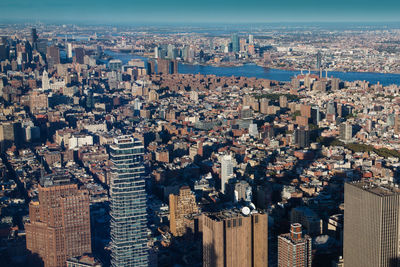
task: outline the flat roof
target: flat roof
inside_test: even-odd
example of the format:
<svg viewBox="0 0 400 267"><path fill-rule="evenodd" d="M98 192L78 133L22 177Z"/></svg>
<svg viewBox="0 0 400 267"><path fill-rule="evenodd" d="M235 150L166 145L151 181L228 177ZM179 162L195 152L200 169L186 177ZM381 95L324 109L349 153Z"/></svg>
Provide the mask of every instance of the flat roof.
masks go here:
<svg viewBox="0 0 400 267"><path fill-rule="evenodd" d="M390 196L400 194L400 188L396 185L387 185L379 184L369 181L356 181L358 182L354 182L348 183L348 184L359 188L371 193L381 196Z"/></svg>

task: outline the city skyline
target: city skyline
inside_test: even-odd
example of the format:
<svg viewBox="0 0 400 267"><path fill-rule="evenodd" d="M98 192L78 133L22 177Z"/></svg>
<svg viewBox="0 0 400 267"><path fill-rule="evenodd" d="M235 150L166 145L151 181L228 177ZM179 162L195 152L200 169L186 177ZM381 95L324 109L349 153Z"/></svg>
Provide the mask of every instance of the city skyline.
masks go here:
<svg viewBox="0 0 400 267"><path fill-rule="evenodd" d="M400 3L392 0L374 1L367 1L354 0L350 1L321 2L313 0L303 3L292 0L281 2L268 2L259 0L253 1L251 5L245 5L239 0L228 1L212 1L208 0L189 4L181 0L175 0L167 2L157 0L152 2L142 2L134 1L127 3L121 0L113 1L112 5L103 0L79 2L75 0L69 1L58 1L56 5L47 0L32 2L25 0L20 1L4 0L0 5L3 12L0 22L31 22L40 21L52 23L70 23L115 24L148 23L253 23L286 22L399 22L398 13L400 9Z"/></svg>
<svg viewBox="0 0 400 267"><path fill-rule="evenodd" d="M135 1L19 1L3 0L0 4L0 131L0 267L171 267L175 266L212 267L355 267L400 266L400 21L397 15L400 5L392 0L373 1L299 2L237 1L205 1L191 2L180 0L143 2Z"/></svg>

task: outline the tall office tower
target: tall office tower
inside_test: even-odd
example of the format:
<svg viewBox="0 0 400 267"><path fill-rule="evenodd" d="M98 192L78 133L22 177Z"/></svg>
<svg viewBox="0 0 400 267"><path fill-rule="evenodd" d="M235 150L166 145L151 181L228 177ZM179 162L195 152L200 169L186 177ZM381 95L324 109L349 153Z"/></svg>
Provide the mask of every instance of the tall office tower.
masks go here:
<svg viewBox="0 0 400 267"><path fill-rule="evenodd" d="M110 189L111 205L111 266L116 267L143 267L148 266L148 253L146 233L147 233L147 222L145 181L143 176L144 172L143 158L144 148L140 140L135 139L131 136L119 136L114 139L114 143L110 147L110 152L112 164Z"/></svg>
<svg viewBox="0 0 400 267"><path fill-rule="evenodd" d="M312 239L308 236L302 234L302 225L298 223L291 224L290 233L284 234L278 236L278 267L311 267L312 259L311 260L312 246Z"/></svg>
<svg viewBox="0 0 400 267"><path fill-rule="evenodd" d="M203 243L203 267L234 267L238 266L255 267L268 266L268 215L264 213L254 213L250 214L250 208L244 207L242 213L231 211L224 211L207 215L202 215Z"/></svg>
<svg viewBox="0 0 400 267"><path fill-rule="evenodd" d="M319 50L316 56L316 68L317 70L321 70L322 66L322 55L320 51ZM320 78L322 78L321 76Z"/></svg>
<svg viewBox="0 0 400 267"><path fill-rule="evenodd" d="M80 64L84 64L85 51L84 48L78 47L77 47L73 50L75 51L74 62Z"/></svg>
<svg viewBox="0 0 400 267"><path fill-rule="evenodd" d="M229 179L233 177L233 169L232 156L230 155L224 155L221 160L221 192L225 194L226 192L226 184L229 180Z"/></svg>
<svg viewBox="0 0 400 267"><path fill-rule="evenodd" d="M188 186L184 186L180 188L178 195L170 194L169 197L170 219L170 227L171 233L175 236L181 236L185 235L188 227L187 222L189 221L184 217L186 216L199 213L199 208L196 202L196 198L194 194Z"/></svg>
<svg viewBox="0 0 400 267"><path fill-rule="evenodd" d="M89 197L87 190L83 190L78 188L77 184L71 183L70 176L62 172L58 173L56 173L42 178L38 187L39 193L39 201L31 201L29 207L29 212L30 222L25 224L26 232L26 244L28 250L39 255L43 261L45 267L59 267L66 266L66 260L71 257L76 257L91 252L90 218Z"/></svg>
<svg viewBox="0 0 400 267"><path fill-rule="evenodd" d="M306 127L300 126L302 127L298 127L294 132L294 142L297 147L301 148L305 148L310 146L310 135L308 127Z"/></svg>
<svg viewBox="0 0 400 267"><path fill-rule="evenodd" d="M31 40L32 48L34 49L38 48L36 46L38 39L37 31L36 28L32 28L31 31Z"/></svg>
<svg viewBox="0 0 400 267"><path fill-rule="evenodd" d="M319 111L319 106L313 106L311 109L311 116L312 124L316 125L320 122L321 118L320 109Z"/></svg>
<svg viewBox="0 0 400 267"><path fill-rule="evenodd" d="M340 139L344 141L349 141L352 139L353 133L352 135L353 131L352 132L353 127L352 124L348 122L345 122L340 125Z"/></svg>
<svg viewBox="0 0 400 267"><path fill-rule="evenodd" d="M344 245L343 249L345 266L360 267L372 267L399 266L400 251L399 247L400 239L400 233L399 229L400 221L400 189L394 186L382 185L377 185L366 181L345 183L345 194L344 199L345 203L344 222Z"/></svg>
<svg viewBox="0 0 400 267"><path fill-rule="evenodd" d="M9 49L8 45L4 44L0 44L0 61L2 61L9 58Z"/></svg>
<svg viewBox="0 0 400 267"><path fill-rule="evenodd" d="M55 65L60 64L60 54L59 49L57 46L53 45L54 46L47 47L47 52L46 56L49 67L50 68L54 67Z"/></svg>
<svg viewBox="0 0 400 267"><path fill-rule="evenodd" d="M232 52L237 53L239 52L240 48L240 43L238 35L235 33L234 32L231 36L232 50Z"/></svg>
<svg viewBox="0 0 400 267"><path fill-rule="evenodd" d="M68 59L72 59L73 56L72 51L72 45L73 44L69 43L67 45L67 57Z"/></svg>

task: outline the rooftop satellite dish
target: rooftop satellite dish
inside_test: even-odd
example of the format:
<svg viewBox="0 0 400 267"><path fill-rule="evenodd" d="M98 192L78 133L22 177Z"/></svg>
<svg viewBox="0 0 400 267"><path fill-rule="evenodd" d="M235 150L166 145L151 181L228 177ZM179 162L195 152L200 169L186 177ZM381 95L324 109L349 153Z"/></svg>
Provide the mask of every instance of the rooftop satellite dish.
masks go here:
<svg viewBox="0 0 400 267"><path fill-rule="evenodd" d="M248 207L243 207L242 210L241 209L243 215L247 215L246 216L250 214L250 208Z"/></svg>

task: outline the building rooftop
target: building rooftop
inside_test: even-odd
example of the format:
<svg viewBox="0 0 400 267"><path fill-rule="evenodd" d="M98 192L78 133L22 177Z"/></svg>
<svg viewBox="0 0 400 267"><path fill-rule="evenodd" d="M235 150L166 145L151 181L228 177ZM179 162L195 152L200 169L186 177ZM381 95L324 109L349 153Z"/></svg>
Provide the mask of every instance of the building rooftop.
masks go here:
<svg viewBox="0 0 400 267"><path fill-rule="evenodd" d="M390 196L400 194L400 188L396 185L388 185L378 184L368 181L358 181L356 182L348 183L348 184L359 188L367 191L371 193L375 194L379 196Z"/></svg>

